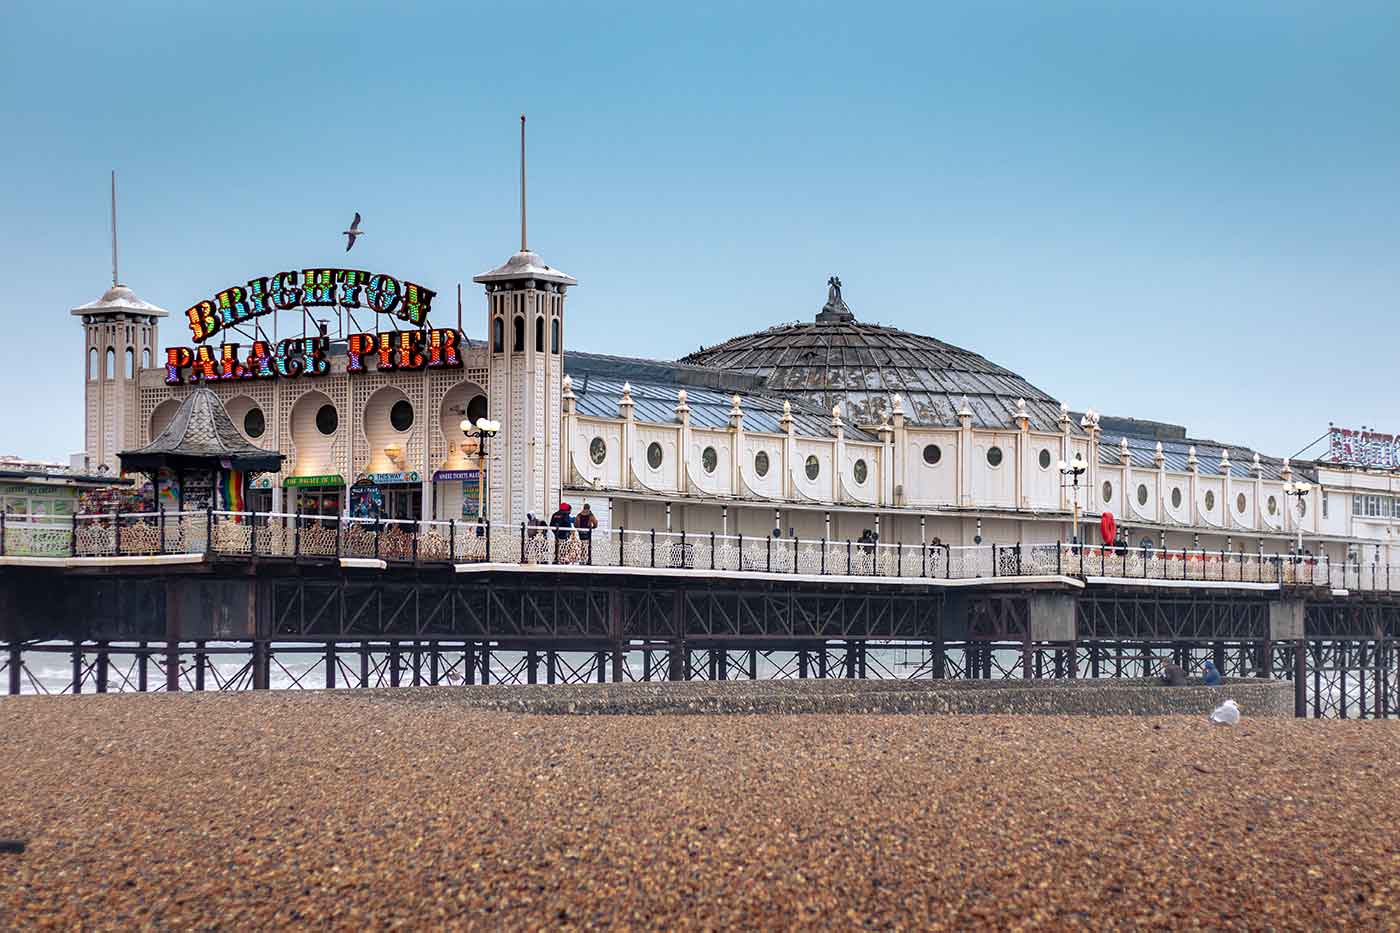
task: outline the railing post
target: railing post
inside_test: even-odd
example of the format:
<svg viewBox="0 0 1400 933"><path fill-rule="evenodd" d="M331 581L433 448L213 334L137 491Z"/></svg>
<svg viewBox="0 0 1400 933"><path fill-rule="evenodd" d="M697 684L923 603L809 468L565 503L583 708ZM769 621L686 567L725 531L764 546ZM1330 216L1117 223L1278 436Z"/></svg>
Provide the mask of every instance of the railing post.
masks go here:
<svg viewBox="0 0 1400 933"><path fill-rule="evenodd" d="M654 526L650 531L650 567L654 570L656 566L655 557L656 548L655 543L656 532Z"/></svg>
<svg viewBox="0 0 1400 933"><path fill-rule="evenodd" d="M999 574L999 549L998 545L994 543L992 546L993 552L993 560L992 575L995 579Z"/></svg>
<svg viewBox="0 0 1400 933"><path fill-rule="evenodd" d="M682 569L689 569L686 554L686 532L682 529L680 541L680 558Z"/></svg>
<svg viewBox="0 0 1400 933"><path fill-rule="evenodd" d="M847 555L846 574L847 576L852 575L852 543L850 539L847 539Z"/></svg>
<svg viewBox="0 0 1400 933"><path fill-rule="evenodd" d="M527 528L526 523L522 521L520 528L520 564L524 565L527 561Z"/></svg>
<svg viewBox="0 0 1400 933"><path fill-rule="evenodd" d="M302 519L299 508L293 514L293 555L295 559L300 556L300 530Z"/></svg>
<svg viewBox="0 0 1400 933"><path fill-rule="evenodd" d="M490 563L491 557L491 523L489 517L485 522L485 558L487 563Z"/></svg>
<svg viewBox="0 0 1400 933"><path fill-rule="evenodd" d="M212 503L206 506L206 554L212 554L213 550L212 545L213 511Z"/></svg>
<svg viewBox="0 0 1400 933"><path fill-rule="evenodd" d="M376 515L374 522L374 546L375 544L374 555L375 559L380 559L381 550L380 543L382 528L379 517Z"/></svg>
<svg viewBox="0 0 1400 933"><path fill-rule="evenodd" d="M1015 547L1016 569L1017 576L1021 576L1023 572L1022 563L1022 546L1019 542Z"/></svg>
<svg viewBox="0 0 1400 933"><path fill-rule="evenodd" d="M163 506L158 506L159 540L159 547L161 555L166 553L166 530L165 511Z"/></svg>
<svg viewBox="0 0 1400 933"><path fill-rule="evenodd" d="M70 556L76 557L77 553L78 531L78 515L76 511L72 517L72 528L70 542Z"/></svg>
<svg viewBox="0 0 1400 933"><path fill-rule="evenodd" d="M113 527L114 531L114 549L113 556L120 556L121 552L120 539L120 532L119 513L114 510L112 514Z"/></svg>
<svg viewBox="0 0 1400 933"><path fill-rule="evenodd" d="M6 553L5 548L6 532L5 521L5 513L0 510L0 555L4 555Z"/></svg>
<svg viewBox="0 0 1400 933"><path fill-rule="evenodd" d="M455 564L455 517L449 519L449 562Z"/></svg>
<svg viewBox="0 0 1400 933"><path fill-rule="evenodd" d="M716 549L715 545L716 539L715 533L711 530L710 537L711 571L715 570L716 566Z"/></svg>
<svg viewBox="0 0 1400 933"><path fill-rule="evenodd" d="M257 553L256 530L257 514L255 509L250 509L249 517L250 525L250 552L251 556L256 557Z"/></svg>
<svg viewBox="0 0 1400 933"><path fill-rule="evenodd" d="M793 567L792 571L795 576L798 572L798 563L799 539L795 538L791 538L793 553Z"/></svg>
<svg viewBox="0 0 1400 933"><path fill-rule="evenodd" d="M823 575L827 574L826 561L827 538L821 538L821 556L820 560L821 574Z"/></svg>
<svg viewBox="0 0 1400 933"><path fill-rule="evenodd" d="M744 569L744 544L742 531L738 535L738 553L739 557L738 564L738 568L741 573Z"/></svg>
<svg viewBox="0 0 1400 933"><path fill-rule="evenodd" d="M341 515L335 515L336 529L336 556L339 561L343 554L343 527Z"/></svg>
<svg viewBox="0 0 1400 933"><path fill-rule="evenodd" d="M619 566L624 566L625 527L619 529L619 542L617 564Z"/></svg>
<svg viewBox="0 0 1400 933"><path fill-rule="evenodd" d="M1062 559L1063 553L1063 544L1058 538L1056 544L1057 545L1056 552L1057 558L1056 571L1057 575L1063 576L1063 563ZM1145 562L1143 566L1147 566Z"/></svg>
<svg viewBox="0 0 1400 933"><path fill-rule="evenodd" d="M411 555L412 561L415 565L418 563L419 541L422 525L421 520L416 523L412 532L411 545ZM417 669L415 666L415 673Z"/></svg>
<svg viewBox="0 0 1400 933"><path fill-rule="evenodd" d="M903 577L902 556L902 541L896 543L896 570L895 577Z"/></svg>
<svg viewBox="0 0 1400 933"><path fill-rule="evenodd" d="M945 579L951 579L951 545L943 544L945 555Z"/></svg>
<svg viewBox="0 0 1400 933"><path fill-rule="evenodd" d="M772 573L772 544L773 538L771 535L767 537L766 560L766 572Z"/></svg>

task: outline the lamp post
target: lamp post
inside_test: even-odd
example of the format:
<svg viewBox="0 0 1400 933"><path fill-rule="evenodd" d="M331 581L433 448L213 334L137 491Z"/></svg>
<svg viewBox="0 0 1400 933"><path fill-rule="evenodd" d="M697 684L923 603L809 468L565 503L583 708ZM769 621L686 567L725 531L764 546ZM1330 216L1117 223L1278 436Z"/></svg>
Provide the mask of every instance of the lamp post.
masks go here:
<svg viewBox="0 0 1400 933"><path fill-rule="evenodd" d="M487 441L498 433L501 427L500 423L483 417L478 419L474 425L469 419L463 419L460 424L460 428L467 437L477 439L478 480L478 522L485 519L486 484L487 480L486 465L486 453Z"/></svg>
<svg viewBox="0 0 1400 933"><path fill-rule="evenodd" d="M1080 479L1087 470L1087 465L1080 452L1076 451L1073 457L1068 463L1062 459L1058 463L1058 469L1062 476L1069 479L1072 490L1073 542L1078 545L1079 517L1079 511L1078 492Z"/></svg>
<svg viewBox="0 0 1400 933"><path fill-rule="evenodd" d="M1310 483L1304 482L1290 482L1283 484L1282 490L1285 494L1297 498L1297 512L1301 513L1304 507L1303 503L1304 499L1311 491L1312 487ZM1297 540L1296 555L1302 557L1302 518L1301 514L1295 514L1294 519L1297 529Z"/></svg>

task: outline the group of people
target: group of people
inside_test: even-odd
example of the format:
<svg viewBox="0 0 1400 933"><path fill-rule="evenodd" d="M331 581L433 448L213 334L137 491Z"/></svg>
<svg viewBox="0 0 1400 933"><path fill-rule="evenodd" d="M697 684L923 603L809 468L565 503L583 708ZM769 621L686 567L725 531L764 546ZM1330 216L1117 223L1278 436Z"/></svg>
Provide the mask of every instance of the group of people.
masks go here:
<svg viewBox="0 0 1400 933"><path fill-rule="evenodd" d="M592 532L598 527L598 521L589 504L585 503L577 515L573 513L572 506L567 502L561 502L558 508L551 516L547 524L533 513L528 513L526 522L531 538L540 537L552 533L555 540L555 563L560 561L559 543L573 539L581 542L584 548L580 560L587 562L591 545Z"/></svg>

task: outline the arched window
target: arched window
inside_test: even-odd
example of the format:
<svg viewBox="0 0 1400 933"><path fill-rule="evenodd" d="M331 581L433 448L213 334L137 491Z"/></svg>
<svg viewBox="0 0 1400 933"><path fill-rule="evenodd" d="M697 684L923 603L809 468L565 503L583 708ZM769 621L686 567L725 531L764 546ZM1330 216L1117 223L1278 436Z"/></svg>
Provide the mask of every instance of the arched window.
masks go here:
<svg viewBox="0 0 1400 933"><path fill-rule="evenodd" d="M496 317L493 322L493 334L492 338L493 348L493 352L498 353L504 352L503 322L500 317Z"/></svg>
<svg viewBox="0 0 1400 933"><path fill-rule="evenodd" d="M129 346L126 351L126 377L132 380L135 376L135 350Z"/></svg>
<svg viewBox="0 0 1400 933"><path fill-rule="evenodd" d="M88 362L88 376L89 380L96 380L99 376L99 358L97 348L90 348Z"/></svg>
<svg viewBox="0 0 1400 933"><path fill-rule="evenodd" d="M105 378L110 380L115 378L116 356L114 348L109 347L106 352Z"/></svg>
<svg viewBox="0 0 1400 933"><path fill-rule="evenodd" d="M525 319L521 316L514 317L513 335L512 352L524 352L525 346Z"/></svg>
<svg viewBox="0 0 1400 933"><path fill-rule="evenodd" d="M560 353L560 322L558 318L554 318L551 323L551 353L556 354Z"/></svg>
<svg viewBox="0 0 1400 933"><path fill-rule="evenodd" d="M544 353L544 335L545 331L544 324L544 318L537 315L536 319L535 336L535 345L537 353Z"/></svg>
<svg viewBox="0 0 1400 933"><path fill-rule="evenodd" d="M142 350L142 368L145 369L150 368L151 364L151 350L148 348Z"/></svg>

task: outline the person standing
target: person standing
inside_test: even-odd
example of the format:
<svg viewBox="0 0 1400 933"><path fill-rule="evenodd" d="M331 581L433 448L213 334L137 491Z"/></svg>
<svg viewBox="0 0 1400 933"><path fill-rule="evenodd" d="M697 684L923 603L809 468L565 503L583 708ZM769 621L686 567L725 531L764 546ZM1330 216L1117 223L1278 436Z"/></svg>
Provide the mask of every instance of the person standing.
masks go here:
<svg viewBox="0 0 1400 933"><path fill-rule="evenodd" d="M578 530L578 534L584 550L584 559L591 564L591 543L592 531L597 528L598 522L595 513L592 512L590 504L585 503L575 521L575 525Z"/></svg>

